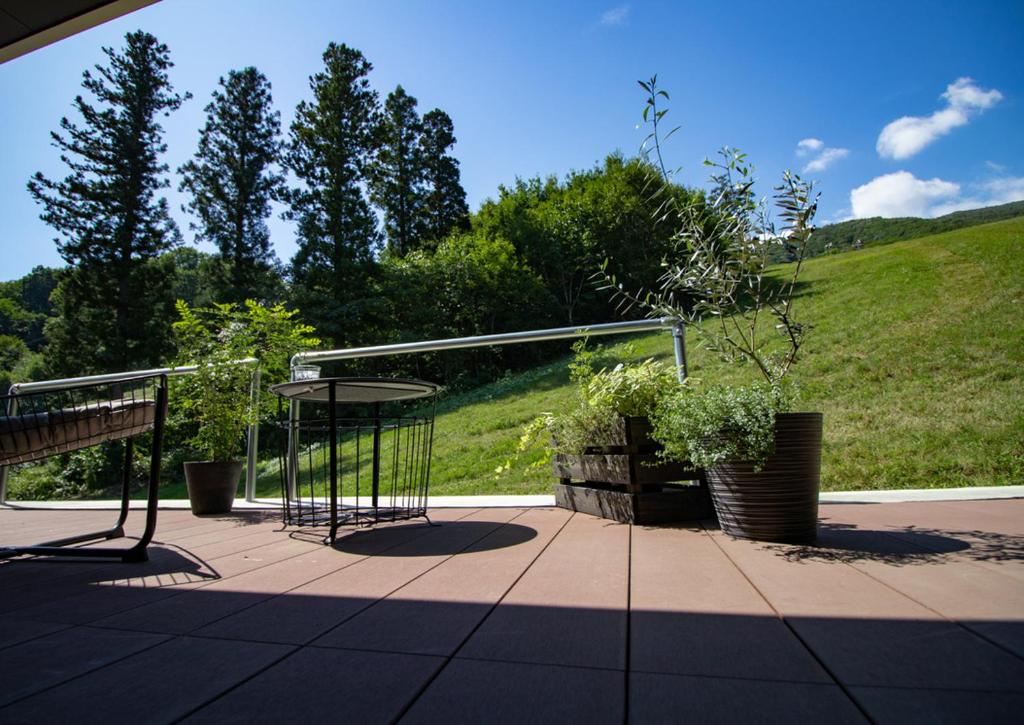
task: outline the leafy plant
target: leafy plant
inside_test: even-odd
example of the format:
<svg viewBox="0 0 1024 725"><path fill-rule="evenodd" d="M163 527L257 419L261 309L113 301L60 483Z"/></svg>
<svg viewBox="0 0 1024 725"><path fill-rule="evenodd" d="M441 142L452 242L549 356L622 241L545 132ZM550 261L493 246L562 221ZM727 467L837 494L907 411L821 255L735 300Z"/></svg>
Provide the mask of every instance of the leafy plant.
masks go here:
<svg viewBox="0 0 1024 725"><path fill-rule="evenodd" d="M197 422L198 429L188 442L213 461L233 460L240 454L243 430L258 420L260 411L252 409L249 393L255 365L240 365L237 361L252 357L256 358L264 384L287 380L288 355L304 347L316 346L320 340L310 336L314 329L295 320L296 310L288 311L280 304L268 309L249 299L242 310L232 304L216 304L210 307L193 309L180 299L176 304L180 319L172 325L179 352L178 364L196 364L196 373L180 378L174 399L179 414ZM269 406L269 395L260 397Z"/></svg>
<svg viewBox="0 0 1024 725"><path fill-rule="evenodd" d="M689 461L698 468L707 469L725 461L751 461L758 471L774 450L775 415L790 410L794 398L791 387L761 383L746 387L712 386L698 393L690 389L683 389L662 399L651 417L655 438L665 447L660 455L671 460Z"/></svg>
<svg viewBox="0 0 1024 725"><path fill-rule="evenodd" d="M602 368L595 373L593 364L601 358L602 352L587 350L585 339L574 344L575 360L569 365L571 378L577 385L578 394L576 405L563 413L543 413L524 427L515 455L495 471L500 474L510 470L515 460L538 443L545 432L549 434L550 448L557 453L576 455L583 453L588 446L600 445L611 438L622 417L649 416L655 411L664 397L679 388L676 370L673 366L651 359L636 363L620 363L611 369Z"/></svg>

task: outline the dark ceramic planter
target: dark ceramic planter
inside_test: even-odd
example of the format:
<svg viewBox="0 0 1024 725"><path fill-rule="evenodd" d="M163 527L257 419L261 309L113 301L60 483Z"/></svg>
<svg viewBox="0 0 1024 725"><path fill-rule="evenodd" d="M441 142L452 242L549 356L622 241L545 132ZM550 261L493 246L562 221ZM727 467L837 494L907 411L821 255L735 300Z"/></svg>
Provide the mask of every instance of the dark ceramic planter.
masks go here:
<svg viewBox="0 0 1024 725"><path fill-rule="evenodd" d="M777 415L775 451L761 471L755 472L752 465L746 462L723 463L706 471L712 499L721 528L727 534L734 537L782 543L810 543L816 539L817 529L823 418L822 413L788 413Z"/></svg>
<svg viewBox="0 0 1024 725"><path fill-rule="evenodd" d="M243 465L242 461L200 461L202 462L184 462L184 470L191 508L194 515L206 515L230 513L232 508Z"/></svg>

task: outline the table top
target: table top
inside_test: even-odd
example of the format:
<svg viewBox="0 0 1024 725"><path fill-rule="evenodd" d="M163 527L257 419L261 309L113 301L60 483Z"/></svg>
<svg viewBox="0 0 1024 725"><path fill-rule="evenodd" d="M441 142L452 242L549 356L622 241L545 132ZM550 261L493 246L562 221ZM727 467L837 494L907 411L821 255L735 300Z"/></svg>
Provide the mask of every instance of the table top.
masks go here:
<svg viewBox="0 0 1024 725"><path fill-rule="evenodd" d="M297 401L322 402L329 402L329 387L333 385L337 403L372 403L416 399L430 396L437 392L439 385L416 379L392 378L373 378L344 377L340 378L320 378L287 382L271 386L270 390L279 396Z"/></svg>

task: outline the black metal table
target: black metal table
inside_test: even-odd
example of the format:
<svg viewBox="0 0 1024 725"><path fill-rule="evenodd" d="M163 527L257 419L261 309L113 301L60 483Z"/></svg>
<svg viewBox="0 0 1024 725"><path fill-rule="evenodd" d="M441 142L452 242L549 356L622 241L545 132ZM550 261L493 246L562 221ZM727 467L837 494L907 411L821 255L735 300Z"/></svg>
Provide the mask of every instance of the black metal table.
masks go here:
<svg viewBox="0 0 1024 725"><path fill-rule="evenodd" d="M394 378L318 378L278 384L270 389L289 404L286 453L281 462L283 511L286 523L308 526L331 526L324 543L334 543L339 527L346 524L369 524L418 517L426 517L435 404L438 385L421 380ZM355 496L346 503L343 496L346 471L352 481ZM369 466L369 505L364 505L363 468ZM409 411L407 401L415 401L420 409ZM315 415L303 415L301 409L313 407ZM363 444L365 436L370 438L369 446Z"/></svg>

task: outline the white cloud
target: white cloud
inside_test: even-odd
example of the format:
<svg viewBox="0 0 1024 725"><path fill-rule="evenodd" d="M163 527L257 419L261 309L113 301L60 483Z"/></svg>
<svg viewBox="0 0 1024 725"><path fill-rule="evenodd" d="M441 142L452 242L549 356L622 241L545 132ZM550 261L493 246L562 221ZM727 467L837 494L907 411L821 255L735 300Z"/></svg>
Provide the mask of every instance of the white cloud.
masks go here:
<svg viewBox="0 0 1024 725"><path fill-rule="evenodd" d="M803 167L803 173L815 173L824 171L835 162L845 157L849 154L849 150L844 148L826 148L823 152Z"/></svg>
<svg viewBox="0 0 1024 725"><path fill-rule="evenodd" d="M962 77L950 84L942 95L947 104L945 108L936 111L928 116L904 116L886 125L881 132L876 143L876 149L881 157L899 160L913 156L938 138L947 134L955 128L967 124L971 116L989 108L1002 99L1002 94L997 90L984 90L977 86L971 78Z"/></svg>
<svg viewBox="0 0 1024 725"><path fill-rule="evenodd" d="M980 184L973 188L973 192L970 196L944 204L937 205L931 209L931 216L939 216L957 211L972 209L1024 200L1024 177L1005 177Z"/></svg>
<svg viewBox="0 0 1024 725"><path fill-rule="evenodd" d="M1007 168L1003 165L990 160L988 160L984 163L989 170L999 173L1005 172Z"/></svg>
<svg viewBox="0 0 1024 725"><path fill-rule="evenodd" d="M618 26L624 24L630 13L630 5L620 5L603 12L600 18L600 24L604 26Z"/></svg>
<svg viewBox="0 0 1024 725"><path fill-rule="evenodd" d="M819 150L824 146L824 142L821 139L813 138L806 138L798 142L796 152L798 156L805 156L811 153Z"/></svg>
<svg viewBox="0 0 1024 725"><path fill-rule="evenodd" d="M810 137L799 141L796 148L796 156L801 157L806 157L810 155L816 155L803 167L803 173L815 173L824 171L831 165L849 154L849 150L844 148L827 148L821 139Z"/></svg>
<svg viewBox="0 0 1024 725"><path fill-rule="evenodd" d="M850 191L850 201L853 219L869 217L931 216L930 209L934 204L956 197L960 192L960 185L937 178L929 180L920 180L905 170L877 177L865 184Z"/></svg>
<svg viewBox="0 0 1024 725"><path fill-rule="evenodd" d="M912 216L923 217L934 217L958 211L1002 204L1024 199L1024 177L1003 177L981 183L968 185L969 193L961 196L962 188L960 184L936 178L925 180L918 179L909 172L899 171L876 178L850 191L851 218Z"/></svg>

